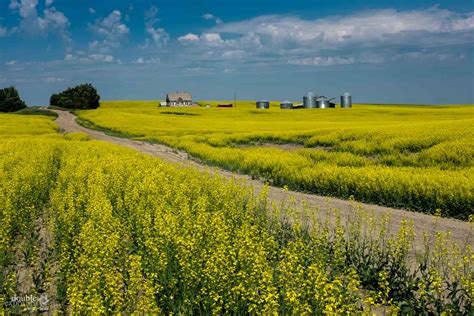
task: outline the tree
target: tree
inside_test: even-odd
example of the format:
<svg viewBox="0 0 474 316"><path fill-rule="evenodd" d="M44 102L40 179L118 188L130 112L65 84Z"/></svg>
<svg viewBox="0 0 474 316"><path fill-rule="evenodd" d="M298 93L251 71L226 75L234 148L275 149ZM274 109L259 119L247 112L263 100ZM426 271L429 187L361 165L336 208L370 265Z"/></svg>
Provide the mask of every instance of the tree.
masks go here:
<svg viewBox="0 0 474 316"><path fill-rule="evenodd" d="M18 92L15 87L11 86L11 87L0 89L0 112L14 112L22 109L27 107L25 103L20 97Z"/></svg>
<svg viewBox="0 0 474 316"><path fill-rule="evenodd" d="M88 83L79 85L73 88L70 87L63 91L57 94L53 94L50 99L50 105L55 106L71 109L97 109L100 105L99 101L100 97L97 92L97 91L92 85Z"/></svg>

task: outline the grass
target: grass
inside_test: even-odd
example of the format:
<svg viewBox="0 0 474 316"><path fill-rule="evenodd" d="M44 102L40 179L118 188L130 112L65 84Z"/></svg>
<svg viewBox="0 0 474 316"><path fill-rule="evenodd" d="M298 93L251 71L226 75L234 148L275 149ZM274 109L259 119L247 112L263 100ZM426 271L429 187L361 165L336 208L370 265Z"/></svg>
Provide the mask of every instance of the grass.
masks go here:
<svg viewBox="0 0 474 316"><path fill-rule="evenodd" d="M29 107L15 112L15 114L26 115L40 115L51 116L56 118L58 115L57 113L45 109L41 109L38 107Z"/></svg>

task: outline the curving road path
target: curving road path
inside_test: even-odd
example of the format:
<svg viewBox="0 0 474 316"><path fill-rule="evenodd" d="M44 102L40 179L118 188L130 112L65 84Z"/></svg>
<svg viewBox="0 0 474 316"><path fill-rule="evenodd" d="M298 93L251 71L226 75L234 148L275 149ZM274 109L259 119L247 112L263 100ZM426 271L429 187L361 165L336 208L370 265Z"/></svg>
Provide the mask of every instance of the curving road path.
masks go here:
<svg viewBox="0 0 474 316"><path fill-rule="evenodd" d="M265 184L261 181L252 179L248 176L233 173L222 169L214 168L195 162L188 157L187 153L178 151L167 146L108 135L103 132L86 128L77 124L75 115L69 112L54 110L59 115L56 121L63 133L79 132L87 134L92 138L132 148L146 154L159 157L169 162L182 164L189 167L194 167L212 172L216 172L227 179L243 180L252 185L257 195ZM423 249L423 232L443 232L450 231L452 240L460 245L469 244L474 245L474 224L448 218L438 218L430 215L385 207L371 204L357 203L358 206L381 215L391 213L391 225L393 229L397 230L402 219L413 220L415 229L415 249ZM292 191L288 191L281 188L270 186L268 190L268 197L270 202L282 203L294 198L296 207L317 210L326 215L329 209L335 208L339 209L350 218L350 214L354 214L354 202L339 199Z"/></svg>

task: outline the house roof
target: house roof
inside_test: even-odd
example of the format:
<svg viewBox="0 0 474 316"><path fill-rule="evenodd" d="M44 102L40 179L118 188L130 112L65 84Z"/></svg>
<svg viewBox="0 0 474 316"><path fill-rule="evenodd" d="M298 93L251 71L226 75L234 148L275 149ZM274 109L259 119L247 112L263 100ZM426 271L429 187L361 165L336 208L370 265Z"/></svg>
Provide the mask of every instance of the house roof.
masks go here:
<svg viewBox="0 0 474 316"><path fill-rule="evenodd" d="M171 92L167 94L167 100L172 101L180 101L178 100L191 101L192 99L192 97L190 93L186 92Z"/></svg>

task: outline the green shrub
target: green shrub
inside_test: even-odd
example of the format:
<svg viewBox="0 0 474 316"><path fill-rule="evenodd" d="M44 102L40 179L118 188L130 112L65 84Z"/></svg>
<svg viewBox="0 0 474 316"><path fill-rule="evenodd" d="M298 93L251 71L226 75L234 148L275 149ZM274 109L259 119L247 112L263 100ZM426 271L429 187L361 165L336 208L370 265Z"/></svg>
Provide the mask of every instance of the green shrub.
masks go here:
<svg viewBox="0 0 474 316"><path fill-rule="evenodd" d="M73 88L69 87L64 91L60 93L52 95L50 99L50 105L70 109L97 109L100 105L99 101L100 97L98 94L96 89L90 84L82 84Z"/></svg>
<svg viewBox="0 0 474 316"><path fill-rule="evenodd" d="M20 97L18 92L15 87L11 86L3 89L0 89L0 112L13 112L26 108L26 104L25 103Z"/></svg>
<svg viewBox="0 0 474 316"><path fill-rule="evenodd" d="M15 112L15 114L26 115L42 115L56 117L58 116L58 114L52 111L51 111L44 109L40 109L37 107L28 107Z"/></svg>

